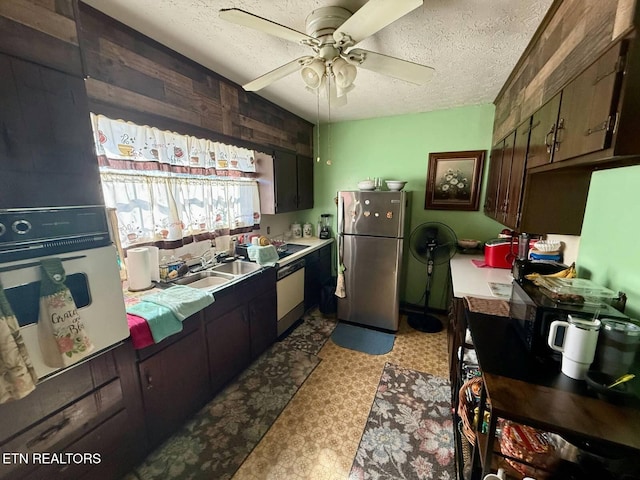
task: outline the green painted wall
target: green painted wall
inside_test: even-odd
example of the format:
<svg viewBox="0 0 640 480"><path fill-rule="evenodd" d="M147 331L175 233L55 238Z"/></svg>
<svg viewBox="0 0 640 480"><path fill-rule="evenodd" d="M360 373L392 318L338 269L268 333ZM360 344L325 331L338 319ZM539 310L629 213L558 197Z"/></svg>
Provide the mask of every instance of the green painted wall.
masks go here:
<svg viewBox="0 0 640 480"><path fill-rule="evenodd" d="M490 104L416 114L322 125L320 131L320 162L315 164L314 177L315 209L299 213L299 218L316 223L321 213L332 213L335 233L336 192L340 190L355 190L359 180L376 177L409 181L405 189L412 192L412 198L409 233L422 223L432 221L445 223L453 229L459 238L473 238L484 241L490 238L495 238L503 226L485 216L482 212L493 123L494 106ZM430 153L465 150L487 150L485 163L480 210L475 212L424 210L428 158ZM406 248L405 252L402 300L414 304L422 303L426 274L425 266L414 258ZM434 308L446 308L445 289L447 278L447 267L437 268L430 304ZM332 165L325 164L330 158Z"/></svg>
<svg viewBox="0 0 640 480"><path fill-rule="evenodd" d="M628 297L626 314L640 321L640 249L637 242L640 237L640 165L594 172L591 181L583 225L577 265L579 278L590 278L597 283L617 291L624 291Z"/></svg>

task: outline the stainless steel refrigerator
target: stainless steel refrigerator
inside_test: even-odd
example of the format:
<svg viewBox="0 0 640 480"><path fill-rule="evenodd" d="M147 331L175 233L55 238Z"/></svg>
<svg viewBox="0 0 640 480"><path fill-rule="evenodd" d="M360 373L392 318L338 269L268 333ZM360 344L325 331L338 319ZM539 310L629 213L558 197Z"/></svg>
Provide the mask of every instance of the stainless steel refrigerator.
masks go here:
<svg viewBox="0 0 640 480"><path fill-rule="evenodd" d="M373 191L340 191L338 195L338 261L344 265L344 298L338 298L337 319L397 332L399 326L399 291L405 230L409 192Z"/></svg>

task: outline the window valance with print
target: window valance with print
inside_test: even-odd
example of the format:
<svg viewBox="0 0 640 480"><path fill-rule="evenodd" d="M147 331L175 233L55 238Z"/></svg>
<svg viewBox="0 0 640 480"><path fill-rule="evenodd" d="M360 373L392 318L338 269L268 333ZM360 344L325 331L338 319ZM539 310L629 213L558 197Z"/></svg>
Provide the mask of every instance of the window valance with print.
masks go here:
<svg viewBox="0 0 640 480"><path fill-rule="evenodd" d="M153 244L161 248L176 248L191 242L252 231L260 226L260 209L254 152L246 149L130 123L92 114L95 141L101 173L102 187L106 206L116 210L120 243L124 248Z"/></svg>
<svg viewBox="0 0 640 480"><path fill-rule="evenodd" d="M96 150L100 166L121 170L158 170L186 174L254 177L256 170L254 151L243 148L163 130L148 126L142 126L120 120L114 120L101 115L91 114Z"/></svg>

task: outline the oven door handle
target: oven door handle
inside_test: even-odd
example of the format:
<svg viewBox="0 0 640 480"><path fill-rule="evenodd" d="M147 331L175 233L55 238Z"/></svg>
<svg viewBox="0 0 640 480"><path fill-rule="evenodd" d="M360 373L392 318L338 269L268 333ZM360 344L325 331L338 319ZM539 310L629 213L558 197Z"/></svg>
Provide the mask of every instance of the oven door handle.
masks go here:
<svg viewBox="0 0 640 480"><path fill-rule="evenodd" d="M38 267L42 264L39 262L31 262L29 263L21 264L9 267L0 267L0 273L14 271L26 268ZM68 261L86 258L86 255L79 255L81 256L76 256L61 258L62 261Z"/></svg>

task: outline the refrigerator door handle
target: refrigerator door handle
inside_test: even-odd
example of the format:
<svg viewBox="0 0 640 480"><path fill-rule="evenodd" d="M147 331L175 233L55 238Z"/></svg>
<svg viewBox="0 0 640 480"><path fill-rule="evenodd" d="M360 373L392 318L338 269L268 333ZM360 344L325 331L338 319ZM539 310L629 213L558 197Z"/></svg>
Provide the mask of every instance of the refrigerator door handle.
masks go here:
<svg viewBox="0 0 640 480"><path fill-rule="evenodd" d="M338 225L338 233L341 234L344 232L344 200L342 195L339 191L338 196L338 217L337 221Z"/></svg>

